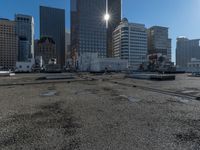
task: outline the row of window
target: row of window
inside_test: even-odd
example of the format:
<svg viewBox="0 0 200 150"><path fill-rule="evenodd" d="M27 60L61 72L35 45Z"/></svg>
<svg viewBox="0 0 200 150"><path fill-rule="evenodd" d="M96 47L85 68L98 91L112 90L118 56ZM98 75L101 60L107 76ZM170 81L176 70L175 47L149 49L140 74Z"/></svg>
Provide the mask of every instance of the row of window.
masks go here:
<svg viewBox="0 0 200 150"><path fill-rule="evenodd" d="M27 18L18 17L17 19L18 21L29 22L30 20L31 19Z"/></svg>

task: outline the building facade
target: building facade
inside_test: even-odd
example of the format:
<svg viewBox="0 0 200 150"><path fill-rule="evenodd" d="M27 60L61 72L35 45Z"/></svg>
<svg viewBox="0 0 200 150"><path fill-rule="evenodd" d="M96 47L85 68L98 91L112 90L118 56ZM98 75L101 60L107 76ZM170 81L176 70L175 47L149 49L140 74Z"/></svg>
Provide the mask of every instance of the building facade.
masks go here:
<svg viewBox="0 0 200 150"><path fill-rule="evenodd" d="M43 61L44 65L50 64L49 63L49 61L54 58L55 59L57 57L56 52L56 45L53 39L49 37L42 37L41 39L37 41L36 46L37 48L35 52L35 56L37 57L42 56Z"/></svg>
<svg viewBox="0 0 200 150"><path fill-rule="evenodd" d="M57 63L64 67L65 63L65 10L63 9L52 8L43 6L40 6L40 38L45 37L50 37L55 41L56 45Z"/></svg>
<svg viewBox="0 0 200 150"><path fill-rule="evenodd" d="M30 48L30 44L28 40L26 39L28 38L22 37L18 37L18 48L19 46L18 51L18 61L21 62L28 62L30 58L29 55L30 57L29 53L30 54L29 52Z"/></svg>
<svg viewBox="0 0 200 150"><path fill-rule="evenodd" d="M14 21L10 21L6 19L0 19L0 68L9 69L13 69L15 68L18 55L18 36L16 34L16 23Z"/></svg>
<svg viewBox="0 0 200 150"><path fill-rule="evenodd" d="M130 68L135 70L138 69L141 64L146 60L147 54L147 30L143 24L129 23L127 19L125 18L124 18L121 23L115 30L113 33L113 39L114 57L115 57L128 60L129 66Z"/></svg>
<svg viewBox="0 0 200 150"><path fill-rule="evenodd" d="M171 39L169 39L168 34L168 28L166 27L156 26L154 26L148 29L148 54L154 54L159 53L163 55L167 56L167 57L171 62Z"/></svg>
<svg viewBox="0 0 200 150"><path fill-rule="evenodd" d="M190 40L184 37L179 37L178 39L177 37L176 53L176 65L179 67L188 67L188 63L190 62L192 58L200 59L200 39L198 39Z"/></svg>
<svg viewBox="0 0 200 150"><path fill-rule="evenodd" d="M112 32L114 31L115 27L117 27L121 19L121 0L107 0L109 1L103 0L71 0L71 48L72 54L76 54L76 52L80 55L83 53L93 52L95 53L97 52L99 57L105 57L109 55L111 56L112 54ZM108 25L107 27L107 23L104 19L104 15L108 12L110 15L110 19Z"/></svg>
<svg viewBox="0 0 200 150"><path fill-rule="evenodd" d="M110 20L108 21L107 36L107 55L108 57L112 57L114 56L113 54L114 52L112 40L112 34L113 32L120 23L122 18L121 13L122 9L121 11L122 3L121 5L121 0L108 0L108 13L110 16Z"/></svg>
<svg viewBox="0 0 200 150"><path fill-rule="evenodd" d="M66 62L69 57L70 60L70 54L71 56L70 51L70 32L66 31L65 34L65 58Z"/></svg>
<svg viewBox="0 0 200 150"><path fill-rule="evenodd" d="M34 20L32 16L25 15L21 14L16 14L15 16L16 28L16 32L18 36L19 40L17 41L19 42L18 45L19 46L18 50L18 61L22 61L24 62L29 61L34 58Z"/></svg>
<svg viewBox="0 0 200 150"><path fill-rule="evenodd" d="M98 53L93 53L94 52L90 53L85 53L80 56L79 55L78 62L79 60L78 66L78 70L80 71L93 72L97 72L114 71L123 71L127 70L128 66L128 60L121 59L117 58L100 58L98 57Z"/></svg>

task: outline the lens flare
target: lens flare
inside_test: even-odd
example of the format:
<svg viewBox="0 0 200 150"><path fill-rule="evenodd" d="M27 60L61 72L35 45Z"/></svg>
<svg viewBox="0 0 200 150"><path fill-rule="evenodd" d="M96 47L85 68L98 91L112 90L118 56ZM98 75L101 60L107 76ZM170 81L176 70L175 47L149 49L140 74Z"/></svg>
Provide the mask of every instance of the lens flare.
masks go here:
<svg viewBox="0 0 200 150"><path fill-rule="evenodd" d="M104 18L107 22L110 18L110 15L109 14L105 14Z"/></svg>

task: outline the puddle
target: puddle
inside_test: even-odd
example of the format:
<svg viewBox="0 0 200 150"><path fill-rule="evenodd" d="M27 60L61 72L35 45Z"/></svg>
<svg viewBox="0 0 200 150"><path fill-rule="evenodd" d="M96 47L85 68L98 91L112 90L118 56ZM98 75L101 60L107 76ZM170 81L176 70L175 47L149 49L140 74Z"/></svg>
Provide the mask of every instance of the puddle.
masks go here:
<svg viewBox="0 0 200 150"><path fill-rule="evenodd" d="M119 96L122 98L124 98L131 102L138 102L142 100L139 99L131 96L121 95Z"/></svg>
<svg viewBox="0 0 200 150"><path fill-rule="evenodd" d="M177 100L175 101L181 103L188 104L190 101L186 99L178 97L176 97Z"/></svg>
<svg viewBox="0 0 200 150"><path fill-rule="evenodd" d="M51 91L47 91L39 95L45 97L51 96L55 96L57 93L58 92L53 90Z"/></svg>
<svg viewBox="0 0 200 150"><path fill-rule="evenodd" d="M189 100L183 99L178 100L183 103L189 103Z"/></svg>
<svg viewBox="0 0 200 150"><path fill-rule="evenodd" d="M132 102L137 102L141 101L141 100L134 97L130 97L129 95L128 100Z"/></svg>

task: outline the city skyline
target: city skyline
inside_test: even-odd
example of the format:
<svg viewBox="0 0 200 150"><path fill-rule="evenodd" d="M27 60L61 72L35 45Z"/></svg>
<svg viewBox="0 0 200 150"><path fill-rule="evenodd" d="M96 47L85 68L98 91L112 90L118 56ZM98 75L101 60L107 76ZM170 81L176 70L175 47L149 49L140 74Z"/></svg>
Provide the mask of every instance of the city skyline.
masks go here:
<svg viewBox="0 0 200 150"><path fill-rule="evenodd" d="M200 150L200 92L200 34L199 30L200 24L200 0L75 0L0 0L0 125L1 129L0 136L0 149L22 149L27 150L31 149L52 150L97 150L101 149L118 150L155 150L175 150Z"/></svg>
<svg viewBox="0 0 200 150"><path fill-rule="evenodd" d="M142 23L146 25L146 27L150 27L156 25L169 27L169 37L172 38L172 61L175 61L175 57L176 39L179 36L185 36L190 39L198 39L200 36L200 34L197 32L200 25L200 16L196 14L198 14L198 10L200 7L200 2L196 0L186 1L188 0L178 0L175 2L172 0L164 1L156 0L150 1L140 0L123 0L123 17L127 18L132 22ZM69 30L70 22L70 7L69 0L64 0L60 1L54 0L51 1L47 0L35 0L32 2L24 0L21 0L20 3L17 3L13 0L8 1L2 0L0 7L0 18L7 18L12 20L14 19L13 15L18 13L30 15L34 16L35 24L35 32L36 30L35 38L39 38L39 6L42 5L46 6L59 8L66 9L66 29Z"/></svg>

